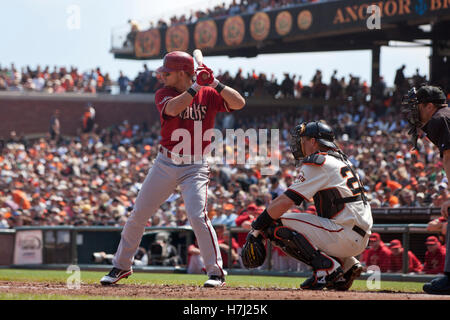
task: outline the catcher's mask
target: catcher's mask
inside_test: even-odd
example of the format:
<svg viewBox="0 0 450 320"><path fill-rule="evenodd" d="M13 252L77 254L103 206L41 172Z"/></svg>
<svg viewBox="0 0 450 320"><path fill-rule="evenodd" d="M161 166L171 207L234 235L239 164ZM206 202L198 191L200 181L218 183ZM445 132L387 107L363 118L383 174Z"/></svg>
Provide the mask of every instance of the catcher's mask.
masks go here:
<svg viewBox="0 0 450 320"><path fill-rule="evenodd" d="M420 114L419 105L423 103L425 104L429 103L433 103L438 108L446 106L446 97L443 91L439 87L423 85L417 89L414 87L408 91L406 95L403 96L402 103L402 108L401 110L405 117L408 123L408 134L412 136L412 141L415 149L417 149L418 129L424 125L420 118Z"/></svg>
<svg viewBox="0 0 450 320"><path fill-rule="evenodd" d="M318 121L313 122L305 123L298 125L291 130L290 135L290 140L289 142L291 151L296 161L299 161L306 156L301 143L301 137L305 136L316 139L320 145L330 148L337 149L337 147L334 142L334 133L330 126L322 122Z"/></svg>

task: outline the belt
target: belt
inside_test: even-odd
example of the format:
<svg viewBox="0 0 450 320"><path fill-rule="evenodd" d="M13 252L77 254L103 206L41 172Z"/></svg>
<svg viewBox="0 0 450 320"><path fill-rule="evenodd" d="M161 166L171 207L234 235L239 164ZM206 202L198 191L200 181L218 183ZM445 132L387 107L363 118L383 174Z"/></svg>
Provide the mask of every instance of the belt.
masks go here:
<svg viewBox="0 0 450 320"><path fill-rule="evenodd" d="M354 225L352 229L354 231L360 235L364 238L365 237L367 233L363 229L356 225Z"/></svg>
<svg viewBox="0 0 450 320"><path fill-rule="evenodd" d="M167 157L172 159L172 152L165 148L161 146L159 148L159 152L166 156ZM180 157L183 157L179 155L177 155Z"/></svg>
<svg viewBox="0 0 450 320"><path fill-rule="evenodd" d="M193 161L195 162L198 159L194 156L188 155L182 155L175 153L172 152L166 148L162 146L159 146L159 152L166 156L167 157L175 161L187 162L190 163Z"/></svg>

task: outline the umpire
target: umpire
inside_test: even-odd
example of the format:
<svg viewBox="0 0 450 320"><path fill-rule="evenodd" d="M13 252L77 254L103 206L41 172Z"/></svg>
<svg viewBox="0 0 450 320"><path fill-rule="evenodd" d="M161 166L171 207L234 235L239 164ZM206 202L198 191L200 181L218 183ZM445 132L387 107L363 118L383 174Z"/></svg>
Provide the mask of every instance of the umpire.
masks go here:
<svg viewBox="0 0 450 320"><path fill-rule="evenodd" d="M419 89L412 88L404 98L402 103L404 107L403 111L409 124L409 134L412 135L414 147L417 149L418 129L421 129L435 146L439 148L440 156L443 160L444 169L446 173L447 179L450 179L450 109L448 106L445 93L438 87L426 85L422 85ZM450 294L450 230L449 223L447 227L446 250L447 253L444 270L444 275L436 278L423 286L423 290L427 293L432 294ZM447 201L442 204L441 211L442 216L448 219L448 212L450 209L450 201Z"/></svg>

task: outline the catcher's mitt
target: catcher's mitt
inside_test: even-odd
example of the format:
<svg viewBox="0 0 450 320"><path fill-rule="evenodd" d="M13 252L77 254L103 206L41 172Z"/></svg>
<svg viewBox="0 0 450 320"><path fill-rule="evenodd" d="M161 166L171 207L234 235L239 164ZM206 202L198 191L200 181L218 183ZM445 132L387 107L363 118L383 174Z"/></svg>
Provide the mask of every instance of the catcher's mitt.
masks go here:
<svg viewBox="0 0 450 320"><path fill-rule="evenodd" d="M266 250L263 236L260 234L256 237L250 232L247 237L246 242L243 247L241 254L243 264L247 269L254 268L261 266L264 262L266 258Z"/></svg>

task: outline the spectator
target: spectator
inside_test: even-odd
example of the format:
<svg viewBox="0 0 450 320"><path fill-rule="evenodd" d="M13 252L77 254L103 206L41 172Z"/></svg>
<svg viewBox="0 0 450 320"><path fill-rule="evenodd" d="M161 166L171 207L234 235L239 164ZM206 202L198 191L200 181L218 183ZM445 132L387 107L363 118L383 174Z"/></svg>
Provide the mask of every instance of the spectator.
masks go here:
<svg viewBox="0 0 450 320"><path fill-rule="evenodd" d="M230 233L225 226L221 225L217 225L215 228L217 235L220 250L223 261L223 266L226 268L232 268L237 266L239 259L237 251L239 247L237 242L234 237L231 237ZM231 250L230 247L230 236L231 238ZM229 255L230 253L231 260L229 260Z"/></svg>
<svg viewBox="0 0 450 320"><path fill-rule="evenodd" d="M401 243L399 239L395 239L390 242L389 248L392 252L389 271L387 272L403 272L403 254L404 250ZM423 265L416 256L412 252L408 250L408 273L421 273L423 269Z"/></svg>
<svg viewBox="0 0 450 320"><path fill-rule="evenodd" d="M271 186L270 184L269 192L272 196L272 200L276 198L285 192L286 188L281 186L278 178L276 177L271 177L270 180Z"/></svg>
<svg viewBox="0 0 450 320"><path fill-rule="evenodd" d="M399 205L399 201L398 197L392 194L392 192L391 188L387 187L386 186L383 190L384 200L383 198L382 206L387 206L393 208L398 207Z"/></svg>
<svg viewBox="0 0 450 320"><path fill-rule="evenodd" d="M176 211L175 220L177 226L188 226L189 224L189 222L187 216L185 207L183 202L183 204L182 205L177 207Z"/></svg>
<svg viewBox="0 0 450 320"><path fill-rule="evenodd" d="M442 246L437 237L433 236L429 236L426 240L425 245L426 243L427 249L425 256L424 269L423 271L427 274L438 274L443 273L444 269L446 251L444 246Z"/></svg>
<svg viewBox="0 0 450 320"><path fill-rule="evenodd" d="M130 25L130 30L126 37L126 39L123 44L123 47L130 47L134 49L135 37L136 39L137 34L139 31L139 27L137 22L133 20L128 20L128 24Z"/></svg>
<svg viewBox="0 0 450 320"><path fill-rule="evenodd" d="M82 119L82 140L86 143L89 136L93 131L95 126L95 110L92 105L93 104L88 104L85 108L85 110Z"/></svg>
<svg viewBox="0 0 450 320"><path fill-rule="evenodd" d="M417 201L414 200L414 195L413 191L406 189L405 189L401 191L399 195L400 205L402 207L415 207L419 206L417 202Z"/></svg>
<svg viewBox="0 0 450 320"><path fill-rule="evenodd" d="M234 227L236 226L236 222L235 221L238 216L235 212L235 206L231 203L225 203L223 206L224 213L226 217L224 221L223 222L224 225L228 227Z"/></svg>
<svg viewBox="0 0 450 320"><path fill-rule="evenodd" d="M364 259L362 262L365 264L366 269L370 268L371 266L375 266L379 268L381 272L387 272L390 268L390 263L392 254L388 247L384 243L381 239L379 233L372 233L369 239L369 248L363 253Z"/></svg>
<svg viewBox="0 0 450 320"><path fill-rule="evenodd" d="M394 78L394 83L397 89L399 90L403 89L403 88L405 84L405 80L404 71L406 67L407 66L403 65L398 69L396 70L395 79Z"/></svg>
<svg viewBox="0 0 450 320"><path fill-rule="evenodd" d="M181 264L181 260L179 256L176 248L170 242L170 233L163 231L157 233L154 241L149 249L149 265L170 266L178 266Z"/></svg>
<svg viewBox="0 0 450 320"><path fill-rule="evenodd" d="M441 217L431 220L427 225L427 231L433 232L437 232L439 233L439 237L442 243L445 243L446 236L447 230L447 226L448 222L447 219L441 216Z"/></svg>
<svg viewBox="0 0 450 320"><path fill-rule="evenodd" d="M60 112L57 108L57 110L55 110L53 115L50 120L50 126L49 131L50 135L50 139L59 143L60 137L60 122L59 118Z"/></svg>
<svg viewBox="0 0 450 320"><path fill-rule="evenodd" d="M375 191L388 187L390 191L390 192L395 191L402 188L401 184L391 179L390 174L388 171L384 171L380 176L380 181L377 183L375 187ZM381 155L382 158L384 158L384 155Z"/></svg>
<svg viewBox="0 0 450 320"><path fill-rule="evenodd" d="M145 248L141 247L139 247L134 257L133 264L134 265L140 266L144 266L148 265L148 256Z"/></svg>
<svg viewBox="0 0 450 320"><path fill-rule="evenodd" d="M128 86L130 81L128 77L124 75L122 71L120 71L120 75L118 79L119 89L120 93L123 94L127 93L128 89Z"/></svg>
<svg viewBox="0 0 450 320"><path fill-rule="evenodd" d="M283 80L281 84L281 91L282 97L287 98L293 98L294 96L294 80L289 77L289 73L284 73L285 78Z"/></svg>
<svg viewBox="0 0 450 320"><path fill-rule="evenodd" d="M192 244L188 247L187 252L188 256L187 267L187 273L190 274L206 274L206 269L204 263L204 261L200 253L200 250L198 246L198 242L196 238L195 239L194 244Z"/></svg>

